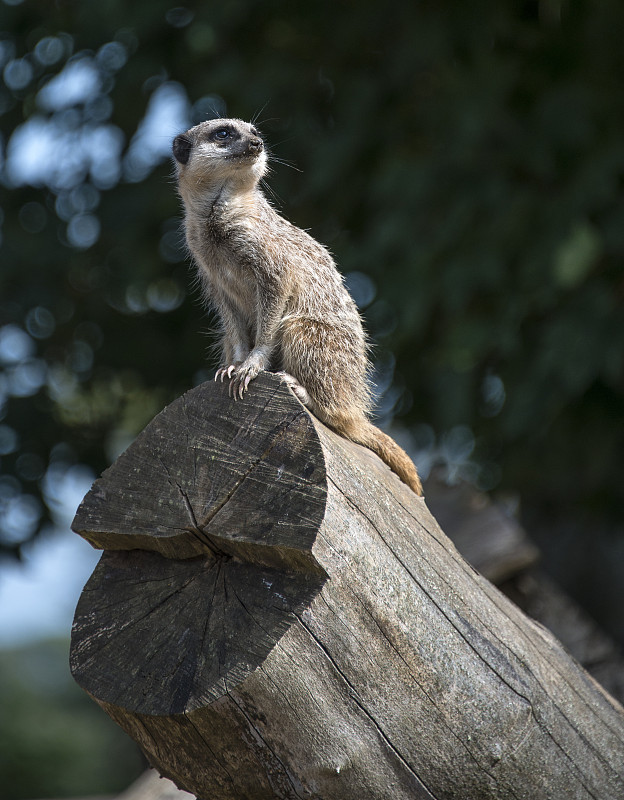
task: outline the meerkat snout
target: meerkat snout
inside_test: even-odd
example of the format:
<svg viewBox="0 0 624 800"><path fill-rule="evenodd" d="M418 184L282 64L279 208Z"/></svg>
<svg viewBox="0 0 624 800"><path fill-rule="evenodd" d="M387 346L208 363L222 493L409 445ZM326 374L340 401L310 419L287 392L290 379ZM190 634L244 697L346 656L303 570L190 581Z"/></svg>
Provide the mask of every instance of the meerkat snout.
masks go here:
<svg viewBox="0 0 624 800"><path fill-rule="evenodd" d="M263 147L263 142L260 138L254 137L249 140L248 147L250 151L258 153L262 151Z"/></svg>

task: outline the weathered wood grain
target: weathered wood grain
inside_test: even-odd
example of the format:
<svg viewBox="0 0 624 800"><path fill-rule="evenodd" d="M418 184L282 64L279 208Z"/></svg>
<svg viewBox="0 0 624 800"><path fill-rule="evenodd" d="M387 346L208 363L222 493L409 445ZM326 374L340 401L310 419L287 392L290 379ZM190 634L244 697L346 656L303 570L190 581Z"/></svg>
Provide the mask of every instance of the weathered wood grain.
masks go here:
<svg viewBox="0 0 624 800"><path fill-rule="evenodd" d="M79 508L71 528L99 549L151 549L169 558L183 559L208 553L232 555L269 564L282 563L283 558L303 566L324 512L324 463L319 443L309 416L282 384L259 380L244 401L234 402L228 396L226 385L206 383L189 392L161 412L107 471L97 480Z"/></svg>
<svg viewBox="0 0 624 800"><path fill-rule="evenodd" d="M419 499L370 452L337 436L308 415L274 376L263 375L250 387L250 399L234 405L221 385L203 385L169 407L93 488L78 512L75 528L90 541L108 549L82 595L74 624L71 660L74 675L111 716L139 742L154 766L180 786L205 800L283 798L354 800L425 798L494 799L624 798L624 715L621 708L599 688L548 633L525 616L462 559Z"/></svg>
<svg viewBox="0 0 624 800"><path fill-rule="evenodd" d="M292 613L301 612L319 591L324 579L318 572L294 573L223 557L200 557L176 562L151 551L105 551L82 595L75 614L84 620L74 638L73 658L75 678L89 693L133 712L158 715L177 714L203 707L227 693L228 686L237 685L262 664L273 647L291 624ZM91 613L95 603L100 608L97 614ZM102 597L107 597L107 606L99 604Z"/></svg>

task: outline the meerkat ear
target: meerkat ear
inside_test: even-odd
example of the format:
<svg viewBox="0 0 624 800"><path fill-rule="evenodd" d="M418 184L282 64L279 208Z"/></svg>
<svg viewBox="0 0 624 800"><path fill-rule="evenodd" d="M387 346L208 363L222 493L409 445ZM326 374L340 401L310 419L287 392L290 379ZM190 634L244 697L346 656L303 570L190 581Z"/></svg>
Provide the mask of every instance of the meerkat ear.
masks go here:
<svg viewBox="0 0 624 800"><path fill-rule="evenodd" d="M172 146L173 154L176 160L179 163L183 165L187 164L189 160L192 148L192 143L186 135L182 134L175 137Z"/></svg>

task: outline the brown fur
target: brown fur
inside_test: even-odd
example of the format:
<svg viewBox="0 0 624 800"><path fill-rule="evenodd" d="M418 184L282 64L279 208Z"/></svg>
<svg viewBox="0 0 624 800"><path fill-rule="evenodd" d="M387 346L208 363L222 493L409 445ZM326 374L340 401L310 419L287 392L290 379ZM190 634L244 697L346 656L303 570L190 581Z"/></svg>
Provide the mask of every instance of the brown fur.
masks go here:
<svg viewBox="0 0 624 800"><path fill-rule="evenodd" d="M179 192L186 208L185 227L188 246L198 265L205 296L218 313L222 328L222 363L214 379L228 378L232 395L242 397L250 382L262 369L282 370L290 387L320 420L348 439L372 449L415 493L422 494L420 481L411 459L393 440L370 423L371 398L366 339L357 310L328 251L304 231L289 223L272 208L257 185L266 170L266 155L262 140L253 126L242 121L220 119L202 123L174 140L173 149L176 160Z"/></svg>

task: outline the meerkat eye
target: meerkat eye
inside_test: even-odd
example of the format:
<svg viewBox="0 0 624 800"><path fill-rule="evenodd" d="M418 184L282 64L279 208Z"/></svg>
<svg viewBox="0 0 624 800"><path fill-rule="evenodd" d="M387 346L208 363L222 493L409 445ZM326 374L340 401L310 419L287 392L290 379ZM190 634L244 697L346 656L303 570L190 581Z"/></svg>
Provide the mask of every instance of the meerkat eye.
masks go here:
<svg viewBox="0 0 624 800"><path fill-rule="evenodd" d="M230 129L226 128L220 128L213 132L211 138L218 141L224 141L232 136Z"/></svg>

